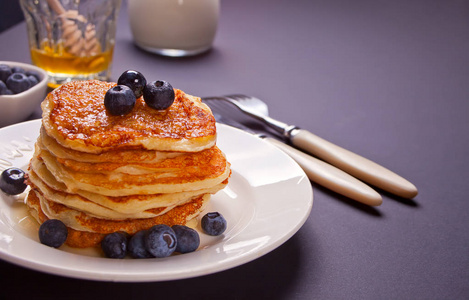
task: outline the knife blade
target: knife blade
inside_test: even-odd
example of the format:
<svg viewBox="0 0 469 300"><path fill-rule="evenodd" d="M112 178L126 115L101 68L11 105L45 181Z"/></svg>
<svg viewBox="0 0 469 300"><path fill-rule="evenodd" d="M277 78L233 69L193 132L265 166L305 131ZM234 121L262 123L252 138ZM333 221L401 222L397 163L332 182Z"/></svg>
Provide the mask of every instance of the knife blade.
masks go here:
<svg viewBox="0 0 469 300"><path fill-rule="evenodd" d="M278 140L262 135L258 134L246 126L234 120L221 116L220 114L214 113L215 118L217 122L237 128L254 135L273 145L291 157L304 171L310 180L337 193L364 204L372 206L379 206L382 202L382 197L372 188L345 172L327 163L300 151Z"/></svg>

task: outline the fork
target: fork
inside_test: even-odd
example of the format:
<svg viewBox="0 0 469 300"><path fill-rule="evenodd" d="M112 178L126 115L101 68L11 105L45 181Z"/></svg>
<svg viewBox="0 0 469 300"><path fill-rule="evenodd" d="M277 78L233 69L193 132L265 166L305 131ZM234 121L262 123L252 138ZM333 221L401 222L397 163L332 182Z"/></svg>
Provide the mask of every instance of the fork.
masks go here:
<svg viewBox="0 0 469 300"><path fill-rule="evenodd" d="M237 128L254 135L273 145L291 157L304 171L310 180L324 187L349 198L370 206L378 206L382 204L382 196L366 184L347 173L325 162L306 153L296 149L277 139L259 133L232 118L225 116L227 105L221 101L203 101L210 107L217 122Z"/></svg>
<svg viewBox="0 0 469 300"><path fill-rule="evenodd" d="M219 97L204 97L203 100L220 100L232 104L244 113L259 120L287 138L294 146L310 153L359 179L383 190L401 197L410 199L414 197L418 194L417 188L409 181L386 168L372 161L332 143L304 129L301 129L294 125L287 124L272 118L268 114L268 106L261 100L257 98L239 94Z"/></svg>

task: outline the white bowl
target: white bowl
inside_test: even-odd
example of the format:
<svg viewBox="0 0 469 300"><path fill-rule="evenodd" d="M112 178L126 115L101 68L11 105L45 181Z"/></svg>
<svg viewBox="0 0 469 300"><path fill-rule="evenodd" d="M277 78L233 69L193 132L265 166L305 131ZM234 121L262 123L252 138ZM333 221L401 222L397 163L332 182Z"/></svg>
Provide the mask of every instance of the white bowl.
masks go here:
<svg viewBox="0 0 469 300"><path fill-rule="evenodd" d="M5 64L11 67L21 67L27 71L34 71L38 73L40 77L39 83L27 90L18 94L12 95L0 95L0 127L24 121L37 109L42 101L46 97L47 90L48 74L42 69L32 65L23 63L7 61L0 61L0 64Z"/></svg>

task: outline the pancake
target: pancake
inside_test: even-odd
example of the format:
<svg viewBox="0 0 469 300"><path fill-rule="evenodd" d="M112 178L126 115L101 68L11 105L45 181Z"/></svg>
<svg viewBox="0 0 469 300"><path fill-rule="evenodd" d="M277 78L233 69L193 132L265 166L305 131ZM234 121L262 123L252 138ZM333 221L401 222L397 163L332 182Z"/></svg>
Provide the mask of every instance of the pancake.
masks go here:
<svg viewBox="0 0 469 300"><path fill-rule="evenodd" d="M121 173L131 175L142 175L152 173L172 173L167 176L175 177L182 170L190 177L191 168L196 167L200 178L215 172L222 172L219 169L220 166L224 167L224 156L217 146L198 152L179 153L179 155L169 156L154 162L127 162L129 161L90 163L69 159L65 159L57 157L47 150L42 148L44 155L53 156L58 163L72 172L93 173L99 172L104 174L117 173Z"/></svg>
<svg viewBox="0 0 469 300"><path fill-rule="evenodd" d="M171 158L186 154L185 152L152 151L143 149L125 150L112 150L100 153L99 155L78 151L64 147L57 142L47 134L43 126L41 126L40 136L37 141L38 146L51 152L55 156L59 158L91 163L106 162L120 162L137 163L141 162L152 163L158 162L168 158Z"/></svg>
<svg viewBox="0 0 469 300"><path fill-rule="evenodd" d="M132 111L124 116L115 116L108 114L104 105L104 97L108 89L116 84L94 80L88 81L78 81L67 83L52 91L41 104L43 112L43 124L48 135L65 147L82 152L93 153L99 153L113 149L140 149L164 151L195 152L212 147L216 141L216 131L215 120L209 108L199 98L186 94L179 90L175 90L175 99L173 104L166 110L161 111L150 108L145 103L142 97L138 98Z"/></svg>
<svg viewBox="0 0 469 300"><path fill-rule="evenodd" d="M200 214L213 195L227 186L231 173L230 164L223 153L216 145L216 133L215 120L209 108L196 97L188 95L179 90L175 90L175 101L167 110L159 111L148 107L141 96L132 111L124 116L110 116L104 106L104 96L107 90L116 84L91 80L65 84L51 92L42 103L43 115L41 131L35 145L35 151L29 165L28 183L31 189L26 199L26 203L32 215L41 223L48 219L59 219L67 226L69 233L67 244L73 247L87 247L97 245L106 234L122 231L132 234L158 224L181 225Z"/></svg>
<svg viewBox="0 0 469 300"><path fill-rule="evenodd" d="M210 195L203 195L185 204L176 207L165 214L154 218L140 219L134 219L119 221L114 221L104 220L92 217L81 212L75 211L63 205L48 201L36 190L32 190L27 197L27 204L31 214L40 224L49 219L60 219L67 226L69 234L65 243L72 247L83 248L97 246L105 235L111 233L118 231L123 231L132 234L159 224L166 224L169 226L186 224L190 220L198 215L205 207L209 201Z"/></svg>
<svg viewBox="0 0 469 300"><path fill-rule="evenodd" d="M157 216L202 194L214 194L226 186L227 180L225 182L215 186L200 190L187 192L163 194L135 195L115 197L106 196L84 191L78 191L74 194L66 192L66 186L56 181L54 177L44 167L39 170L42 176L38 176L34 170L29 170L29 179L31 187L38 189L47 199L87 213L91 215L97 215L105 219L149 218Z"/></svg>
<svg viewBox="0 0 469 300"><path fill-rule="evenodd" d="M83 190L97 193L109 196L120 196L142 194L169 193L198 190L210 186L218 185L224 181L229 177L231 171L229 165L221 151L215 145L207 155L202 157L192 158L184 163L182 167L170 172L155 172L147 174L132 175L120 173L80 172L75 171L62 165L58 161L50 152L43 150L38 154L33 155L31 162L31 166L33 170L37 170L41 160L58 181L63 182L67 187L69 192L74 192L78 190Z"/></svg>

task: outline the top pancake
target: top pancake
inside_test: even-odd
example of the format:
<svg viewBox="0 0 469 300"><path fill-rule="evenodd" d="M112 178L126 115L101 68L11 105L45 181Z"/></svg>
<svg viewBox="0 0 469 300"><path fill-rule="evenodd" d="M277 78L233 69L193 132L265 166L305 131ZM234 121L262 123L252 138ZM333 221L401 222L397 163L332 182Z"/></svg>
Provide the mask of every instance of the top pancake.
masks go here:
<svg viewBox="0 0 469 300"><path fill-rule="evenodd" d="M139 149L167 151L197 152L211 147L215 144L216 136L215 120L209 108L198 98L176 89L174 103L166 110L156 110L146 106L142 96L137 100L135 106L131 112L124 116L113 116L108 113L104 105L104 97L108 89L117 84L93 80L87 81L76 81L64 84L50 93L41 105L43 112L43 124L47 134L63 146L75 150L90 153L101 153L105 151L132 149Z"/></svg>

